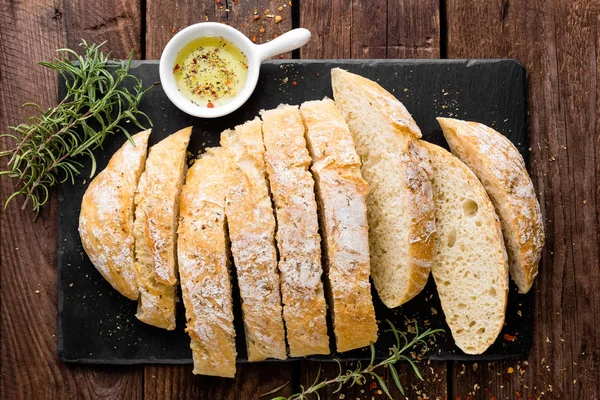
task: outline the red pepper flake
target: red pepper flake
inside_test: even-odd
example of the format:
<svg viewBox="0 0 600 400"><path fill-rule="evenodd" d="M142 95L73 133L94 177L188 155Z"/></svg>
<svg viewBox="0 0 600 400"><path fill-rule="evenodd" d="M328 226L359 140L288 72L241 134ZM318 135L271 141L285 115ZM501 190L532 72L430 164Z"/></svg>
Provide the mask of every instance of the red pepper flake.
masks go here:
<svg viewBox="0 0 600 400"><path fill-rule="evenodd" d="M503 335L504 340L508 341L512 341L511 342L515 340L516 338L516 336L511 335L507 333Z"/></svg>
<svg viewBox="0 0 600 400"><path fill-rule="evenodd" d="M377 388L377 386L376 382L372 382L370 385L370 390L373 390Z"/></svg>
<svg viewBox="0 0 600 400"><path fill-rule="evenodd" d="M522 400L523 399L523 395L518 391L516 391L515 394L516 394L516 398L519 400Z"/></svg>
<svg viewBox="0 0 600 400"><path fill-rule="evenodd" d="M219 5L221 4L221 0L216 0L216 4Z"/></svg>
<svg viewBox="0 0 600 400"><path fill-rule="evenodd" d="M180 69L180 68L179 64L176 64L174 68L174 71L179 71Z"/></svg>
<svg viewBox="0 0 600 400"><path fill-rule="evenodd" d="M257 37L256 39L256 35L252 35L251 37L251 41L254 43L256 43Z"/></svg>
<svg viewBox="0 0 600 400"><path fill-rule="evenodd" d="M261 26L259 30L260 33L264 33L265 32L265 28Z"/></svg>
<svg viewBox="0 0 600 400"><path fill-rule="evenodd" d="M254 21L256 21L260 19L260 15L254 15L253 18Z"/></svg>
<svg viewBox="0 0 600 400"><path fill-rule="evenodd" d="M296 81L292 81L292 85L295 86L297 86L297 82Z"/></svg>
<svg viewBox="0 0 600 400"><path fill-rule="evenodd" d="M172 29L171 31L172 33L176 33L176 29Z"/></svg>
<svg viewBox="0 0 600 400"><path fill-rule="evenodd" d="M279 35L276 33L274 33L273 38L277 38Z"/></svg>
<svg viewBox="0 0 600 400"><path fill-rule="evenodd" d="M317 75L315 76L320 77L320 74L318 73L315 74Z"/></svg>
<svg viewBox="0 0 600 400"><path fill-rule="evenodd" d="M213 103L209 101L207 105L207 108L214 108L214 104Z"/></svg>

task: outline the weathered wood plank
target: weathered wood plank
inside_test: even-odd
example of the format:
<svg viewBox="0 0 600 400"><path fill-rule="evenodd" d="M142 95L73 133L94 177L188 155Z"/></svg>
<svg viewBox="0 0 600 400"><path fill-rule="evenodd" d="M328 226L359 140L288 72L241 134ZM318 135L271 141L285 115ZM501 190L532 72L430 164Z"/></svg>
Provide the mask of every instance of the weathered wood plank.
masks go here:
<svg viewBox="0 0 600 400"><path fill-rule="evenodd" d="M240 30L256 43L264 43L292 28L290 0L219 0L203 2L195 2L191 0L178 0L174 1L158 0L147 0L146 23L146 59L159 59L165 44L180 30L192 24L207 21L226 23ZM283 56L289 58L289 54Z"/></svg>
<svg viewBox="0 0 600 400"><path fill-rule="evenodd" d="M388 1L387 35L388 39L387 48L387 58L440 58L440 19L439 0L411 0L398 2Z"/></svg>
<svg viewBox="0 0 600 400"><path fill-rule="evenodd" d="M189 0L146 0L146 59L158 59L165 45L175 33L191 24L204 21L213 21L226 23L240 30L257 43L263 43L291 29L292 24L289 0L219 0L203 2L196 2ZM276 364L259 363L246 365L238 364L238 371L234 380L195 376L191 374L192 366L146 366L145 371L145 399L192 398L215 399L244 399L256 398L260 395L285 383L291 382L282 393L292 393L294 363ZM281 16L281 20L277 23L274 16Z"/></svg>
<svg viewBox="0 0 600 400"><path fill-rule="evenodd" d="M133 59L141 58L142 41L140 1L114 0L93 1L85 0L73 0L64 2L63 20L67 35L67 45L72 48L78 45L82 39L98 43L106 41L115 58L124 58L129 56L130 51L134 50Z"/></svg>
<svg viewBox="0 0 600 400"><path fill-rule="evenodd" d="M439 2L435 0L414 0L399 2L371 1L352 1L331 0L323 2L301 2L300 7L300 24L313 32L313 38L301 51L301 58L438 58L440 54L440 25Z"/></svg>
<svg viewBox="0 0 600 400"><path fill-rule="evenodd" d="M550 398L595 399L600 391L600 324L597 316L600 309L599 217L598 188L600 145L598 133L599 64L599 3L595 1L547 1L507 0L495 2L448 0L446 10L448 31L447 50L449 57L514 57L523 61L528 68L532 175L544 211L547 240L538 279L533 289L535 296L535 318L534 345L523 372L519 373L515 363L501 363L474 369L468 364L463 375L458 375L462 369L461 365L455 365L453 398L464 397L477 385L487 387L498 399L543 396Z"/></svg>
<svg viewBox="0 0 600 400"><path fill-rule="evenodd" d="M135 367L118 368L77 366L68 366L60 362L57 355L57 286L56 282L57 228L56 198L54 194L38 220L34 224L32 211L20 209L21 198L11 203L7 209L0 212L0 270L1 276L0 303L0 336L1 360L0 399L142 398L142 369ZM86 4L67 4L45 0L32 0L16 2L2 0L0 8L0 132L8 132L8 126L20 123L25 115L34 111L21 108L21 104L31 100L45 107L56 104L57 88L56 73L36 65L36 61L52 59L55 49L79 43L79 34L68 33L66 15L71 14L71 25L78 25L85 13ZM106 46L121 55L123 49L133 47L139 52L140 44L127 39L128 35L135 37L135 23L134 28L128 27L129 33L119 26L109 35L98 37L112 41ZM4 202L14 189L14 181L3 177L0 181L0 202ZM0 139L2 149L12 147L12 141ZM96 36L89 34L86 38L96 41ZM139 17L137 34L139 38Z"/></svg>
<svg viewBox="0 0 600 400"><path fill-rule="evenodd" d="M307 28L313 33L312 39L300 52L302 58L334 59L339 58L435 58L440 56L440 35L439 2L433 0L396 2L374 1L352 1L331 0L323 2L300 2L300 26ZM398 369L409 398L420 396L424 398L445 399L447 395L446 362L420 362L420 369L425 380L421 382L414 376L410 367L402 364ZM370 380L365 386L352 388L342 391L346 398L382 398L380 387ZM301 385L309 385L314 381L319 367L319 363L301 362ZM322 376L331 378L339 372L336 364L322 363ZM389 372L384 371L385 382L391 389L394 385ZM333 389L324 392L324 399L332 396ZM395 398L400 398L400 394L396 389L392 389ZM351 369L353 364L345 364L344 368Z"/></svg>
<svg viewBox="0 0 600 400"><path fill-rule="evenodd" d="M146 368L144 400L179 399L206 399L215 400L228 399L232 400L243 399L258 399L260 395L267 393L276 388L288 383L277 395L291 395L292 386L291 367L289 363L284 364L278 363L263 363L257 364L237 364L236 378L232 379L192 375L192 366L150 366Z"/></svg>

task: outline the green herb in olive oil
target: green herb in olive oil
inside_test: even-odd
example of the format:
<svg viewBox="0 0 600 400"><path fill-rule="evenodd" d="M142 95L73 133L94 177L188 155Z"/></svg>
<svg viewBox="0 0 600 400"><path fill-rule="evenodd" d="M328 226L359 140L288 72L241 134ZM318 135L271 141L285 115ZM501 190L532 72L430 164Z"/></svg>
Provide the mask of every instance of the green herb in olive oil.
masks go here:
<svg viewBox="0 0 600 400"><path fill-rule="evenodd" d="M241 50L228 40L220 37L203 37L190 42L178 53L173 70L176 83L180 92L193 103L200 106L211 108L225 104L235 97L243 88L247 80L248 66L246 57Z"/></svg>

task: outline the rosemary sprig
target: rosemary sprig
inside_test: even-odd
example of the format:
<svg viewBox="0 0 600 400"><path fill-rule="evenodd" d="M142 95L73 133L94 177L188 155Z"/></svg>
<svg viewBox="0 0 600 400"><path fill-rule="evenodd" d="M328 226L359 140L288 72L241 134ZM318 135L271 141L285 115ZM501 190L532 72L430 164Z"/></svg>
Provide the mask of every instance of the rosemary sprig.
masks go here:
<svg viewBox="0 0 600 400"><path fill-rule="evenodd" d="M59 54L53 62L39 62L43 66L54 70L62 75L66 83L67 93L58 106L44 110L38 105L30 102L23 105L34 107L39 111L38 115L27 118L27 122L11 128L15 133L0 135L15 140L14 148L0 152L0 157L9 158L6 169L0 171L0 175L6 175L17 180L15 191L6 199L5 208L16 196L25 195L22 209L30 202L37 216L42 206L48 201L50 187L68 180L74 183L75 176L80 174L83 167L80 156L89 157L92 162L90 177L95 174L96 162L93 151L101 146L107 135L122 131L131 141L129 133L123 124L131 122L141 129L145 128L138 119L141 115L150 124L149 117L138 109L139 102L148 89L143 89L141 81L129 73L133 51L127 60L119 62L110 61L110 53L102 53L101 45L89 44L82 40L80 45L84 50L83 57L71 49L58 49ZM132 92L122 85L129 80L134 86ZM78 63L71 61L69 57L74 58Z"/></svg>
<svg viewBox="0 0 600 400"><path fill-rule="evenodd" d="M415 323L415 335L411 340L402 332L395 328L391 321L386 320L391 328L385 332L393 332L397 343L390 349L391 355L379 363L375 363L376 353L374 345L370 346L371 354L370 363L364 369L360 362L357 362L357 367L353 370L347 370L345 373L339 360L335 360L339 367L339 373L335 378L320 380L320 368L315 380L311 386L307 388L301 387L301 392L293 394L289 397L275 397L270 400L308 400L310 395L315 395L317 399L320 399L319 390L331 385L338 385L333 393L339 393L347 383L351 387L357 384L362 386L367 382L367 378L370 376L378 382L381 389L389 398L393 400L392 396L382 377L377 371L383 368L388 368L392 376L394 382L401 394L405 395L404 389L402 385L397 371L394 365L401 361L409 362L416 376L421 380L424 380L416 364L406 353L415 347L421 345L427 348L426 338L430 336L434 339L437 333L443 332L443 329L428 329L420 334ZM269 394L274 393L272 390ZM283 389L281 387L276 390Z"/></svg>

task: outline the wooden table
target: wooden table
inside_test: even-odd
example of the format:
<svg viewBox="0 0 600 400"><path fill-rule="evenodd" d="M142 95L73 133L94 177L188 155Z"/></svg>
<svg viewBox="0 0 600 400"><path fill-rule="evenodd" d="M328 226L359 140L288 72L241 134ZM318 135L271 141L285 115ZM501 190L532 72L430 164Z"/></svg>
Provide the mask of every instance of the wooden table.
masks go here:
<svg viewBox="0 0 600 400"><path fill-rule="evenodd" d="M200 21L222 21L240 29L257 42L264 42L298 25L313 31L312 42L292 56L303 58L459 58L513 57L525 62L529 75L529 96L532 175L545 217L547 240L535 291L535 319L534 346L526 361L486 363L422 362L425 382L418 382L405 366L400 372L409 389L408 398L473 399L598 399L600 395L600 236L599 225L600 133L598 128L600 99L600 2L585 0L446 0L360 1L356 0L298 1L291 5L285 0L102 0L2 0L0 10L0 131L20 122L26 112L19 105L30 100L49 106L56 102L56 74L35 65L35 61L51 59L56 48L77 46L81 38L98 42L105 41L115 57L126 57L132 48L135 58L157 59L167 41L180 29ZM0 271L1 371L0 399L91 398L139 399L188 398L219 399L251 399L289 381L282 394L290 394L313 380L320 365L306 361L241 365L235 381L191 375L191 366L144 366L112 367L61 364L57 357L56 312L57 202L55 194L37 222L14 201L1 215L1 267ZM344 396L326 394L323 398L383 399L379 387L370 384L343 391ZM13 191L13 181L1 179L1 202ZM324 366L324 375L331 376L334 366ZM279 23L267 15L281 15Z"/></svg>

